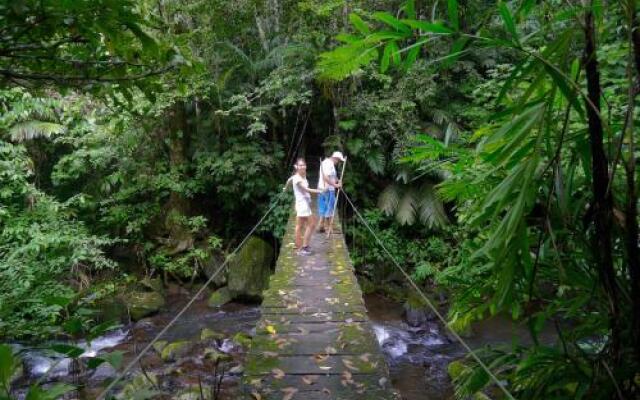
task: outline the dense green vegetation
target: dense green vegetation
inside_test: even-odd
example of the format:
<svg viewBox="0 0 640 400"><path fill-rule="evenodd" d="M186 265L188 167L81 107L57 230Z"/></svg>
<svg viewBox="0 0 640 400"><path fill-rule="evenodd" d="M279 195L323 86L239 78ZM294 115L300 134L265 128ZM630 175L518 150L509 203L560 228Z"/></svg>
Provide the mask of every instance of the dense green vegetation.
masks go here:
<svg viewBox="0 0 640 400"><path fill-rule="evenodd" d="M68 331L70 320L95 325L94 304L130 282L151 276L183 284L203 279L205 260L230 250L274 201L281 205L259 232L267 240L281 237L290 199L279 192L296 156L305 155L310 165L327 152L340 148L349 155L346 189L370 223L424 289L445 297L450 325L463 332L472 322L503 313L528 326L533 343L483 349L480 354L516 398L632 398L640 393L640 258L638 254L636 99L640 76L640 38L635 1L504 1L246 0L236 1L22 0L0 3L0 336L7 340L51 337ZM404 283L363 227L347 219L350 240L359 251L353 255L365 287L402 297ZM454 367L458 396L499 396L491 379L470 359ZM549 328L557 333L558 344L540 343L538 335Z"/></svg>

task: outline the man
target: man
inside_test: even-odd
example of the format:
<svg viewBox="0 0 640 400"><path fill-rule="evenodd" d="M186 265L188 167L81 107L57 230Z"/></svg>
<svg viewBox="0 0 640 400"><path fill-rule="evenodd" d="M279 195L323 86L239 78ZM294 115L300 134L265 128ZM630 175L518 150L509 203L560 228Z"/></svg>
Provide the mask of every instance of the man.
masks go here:
<svg viewBox="0 0 640 400"><path fill-rule="evenodd" d="M342 183L338 179L336 171L336 165L340 162L346 161L343 155L340 151L335 151L332 155L321 162L320 168L319 179L317 189L323 191L318 196L319 232L323 232L329 230L334 209L335 203L335 196L336 188L342 187Z"/></svg>

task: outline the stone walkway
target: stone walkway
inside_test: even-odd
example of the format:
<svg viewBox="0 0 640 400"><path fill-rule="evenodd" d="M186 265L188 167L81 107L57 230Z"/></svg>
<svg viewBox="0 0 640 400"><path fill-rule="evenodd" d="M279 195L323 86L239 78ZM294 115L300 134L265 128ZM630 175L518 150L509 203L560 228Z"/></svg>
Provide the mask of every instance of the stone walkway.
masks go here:
<svg viewBox="0 0 640 400"><path fill-rule="evenodd" d="M242 383L242 392L246 399L310 400L323 399L358 400L362 399L381 400L400 398L391 387L386 364L368 319L361 293L338 222L331 238L326 238L325 234L315 234L311 243L313 254L309 256L297 256L293 248L294 222L293 217L289 222L275 272L270 281L270 287L264 294L262 314L245 363L245 371Z"/></svg>

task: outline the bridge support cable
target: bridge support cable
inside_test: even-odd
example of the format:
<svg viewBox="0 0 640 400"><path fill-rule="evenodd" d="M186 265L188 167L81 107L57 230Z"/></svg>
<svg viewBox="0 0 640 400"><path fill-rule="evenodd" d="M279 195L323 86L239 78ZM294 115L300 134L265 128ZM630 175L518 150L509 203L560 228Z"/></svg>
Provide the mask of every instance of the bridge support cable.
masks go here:
<svg viewBox="0 0 640 400"><path fill-rule="evenodd" d="M456 331L450 327L450 325L438 310L433 303L419 287L411 277L390 252L358 210L347 193L343 190L344 197L350 205L354 213L371 234L387 256L403 275L410 285L425 302L431 310L456 339L488 375L498 386L509 400L516 400L506 387L479 357Z"/></svg>
<svg viewBox="0 0 640 400"><path fill-rule="evenodd" d="M166 332L175 324L190 307L204 292L208 286L209 286L237 252L279 203L274 202L233 251L189 301L163 328L143 349L134 359L127 364L127 365L105 389L98 395L97 400L104 400L109 392L141 359Z"/></svg>

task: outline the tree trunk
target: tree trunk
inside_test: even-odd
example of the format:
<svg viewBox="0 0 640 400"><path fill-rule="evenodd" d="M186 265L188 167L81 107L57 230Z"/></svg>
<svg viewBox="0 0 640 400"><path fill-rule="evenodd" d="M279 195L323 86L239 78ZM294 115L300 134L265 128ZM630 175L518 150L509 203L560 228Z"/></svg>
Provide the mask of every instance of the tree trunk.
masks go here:
<svg viewBox="0 0 640 400"><path fill-rule="evenodd" d="M593 240L593 251L602 285L608 301L611 335L611 351L615 360L619 361L620 345L620 314L612 255L612 215L613 203L611 193L607 190L609 181L608 174L608 165L603 142L603 126L600 117L600 108L601 90L596 47L595 23L593 13L589 10L585 16L584 32L585 36L585 47L584 62L587 81L588 97L591 103L586 102L589 134L592 162L593 213L595 228Z"/></svg>
<svg viewBox="0 0 640 400"><path fill-rule="evenodd" d="M185 106L184 102L179 101L172 106L167 115L167 128L169 161L171 171L177 176L182 177L186 177L188 166L188 151L190 135ZM169 234L169 238L170 254L175 254L190 248L193 244L193 238L188 228L182 223L181 218L189 216L190 204L189 199L180 191L172 190L166 205L166 211L165 226ZM178 183L184 181L184 179L180 179Z"/></svg>
<svg viewBox="0 0 640 400"><path fill-rule="evenodd" d="M630 42L631 40L632 52L630 56L633 60L635 67L635 75L631 70L629 77L629 119L627 123L629 154L625 168L626 172L627 194L625 226L625 244L628 260L628 270L631 281L632 315L632 336L634 340L634 346L636 361L640 365L640 256L638 246L638 213L637 208L638 198L636 186L636 172L634 126L634 119L635 99L637 92L637 88L640 77L640 33L636 13L635 0L630 0L628 3Z"/></svg>

